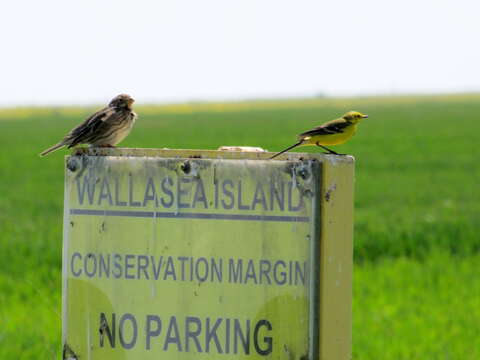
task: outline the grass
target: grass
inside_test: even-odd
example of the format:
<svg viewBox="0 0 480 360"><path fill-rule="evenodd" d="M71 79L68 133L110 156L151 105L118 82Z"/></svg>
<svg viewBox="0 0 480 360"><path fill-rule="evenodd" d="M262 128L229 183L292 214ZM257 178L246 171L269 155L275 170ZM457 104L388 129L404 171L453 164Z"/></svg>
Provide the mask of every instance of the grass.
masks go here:
<svg viewBox="0 0 480 360"><path fill-rule="evenodd" d="M480 264L480 256L476 255L463 258L455 257L444 252L434 251L423 263L407 258L384 259L376 264L369 263L356 268L354 280L354 324L353 328L354 344L353 358L365 360L390 359L480 359L480 351L478 333L480 318L480 283L478 279L478 268Z"/></svg>
<svg viewBox="0 0 480 360"><path fill-rule="evenodd" d="M479 287L475 274L480 265L477 230L480 226L480 190L478 183L480 168L475 147L478 142L480 95L460 95L456 96L344 99L312 99L277 102L265 101L225 104L193 104L137 107L140 118L133 132L122 145L126 147L215 148L222 145L249 145L278 150L292 143L296 134L349 110L358 110L370 115L351 143L335 148L342 152L354 153L356 158L354 329L354 359L473 359L479 356L480 342L476 334L480 324ZM37 153L57 141L71 128L92 112L92 108L48 108L44 109L0 109L0 288L0 359L60 359L61 247L63 195L63 150L40 160Z"/></svg>

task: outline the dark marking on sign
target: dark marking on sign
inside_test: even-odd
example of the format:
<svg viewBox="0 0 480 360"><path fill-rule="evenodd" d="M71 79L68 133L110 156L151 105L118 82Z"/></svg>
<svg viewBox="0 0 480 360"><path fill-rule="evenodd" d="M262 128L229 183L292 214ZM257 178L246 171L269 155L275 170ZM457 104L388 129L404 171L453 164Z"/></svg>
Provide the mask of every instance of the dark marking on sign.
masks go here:
<svg viewBox="0 0 480 360"><path fill-rule="evenodd" d="M303 164L296 168L296 175L297 175L303 179L305 180L306 179L310 176L310 172L308 168L308 167Z"/></svg>
<svg viewBox="0 0 480 360"><path fill-rule="evenodd" d="M78 169L79 165L75 158L70 158L67 162L66 166L71 172L75 172Z"/></svg>
<svg viewBox="0 0 480 360"><path fill-rule="evenodd" d="M63 348L62 359L65 360L78 360L79 358L76 354L70 347L67 343L65 343Z"/></svg>
<svg viewBox="0 0 480 360"><path fill-rule="evenodd" d="M100 347L104 347L104 341L105 335L107 336L111 347L114 348L115 346L115 324L116 318L115 314L112 314L112 326L110 327L107 321L106 315L102 312L100 315L100 325L99 329L100 337Z"/></svg>
<svg viewBox="0 0 480 360"><path fill-rule="evenodd" d="M190 173L191 169L191 165L189 161L185 161L180 167L183 172L187 175Z"/></svg>
<svg viewBox="0 0 480 360"><path fill-rule="evenodd" d="M336 190L336 184L332 185L334 186L329 187L325 194L325 201L328 202L330 201L332 193Z"/></svg>

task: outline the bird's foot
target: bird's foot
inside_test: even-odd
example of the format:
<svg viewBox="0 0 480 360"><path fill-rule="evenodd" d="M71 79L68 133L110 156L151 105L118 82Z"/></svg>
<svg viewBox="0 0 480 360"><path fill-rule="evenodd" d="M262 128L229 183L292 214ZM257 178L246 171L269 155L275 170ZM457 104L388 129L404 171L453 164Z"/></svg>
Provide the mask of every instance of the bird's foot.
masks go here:
<svg viewBox="0 0 480 360"><path fill-rule="evenodd" d="M325 153L326 154L336 155L341 156L345 156L349 154L347 154L334 152L332 151Z"/></svg>
<svg viewBox="0 0 480 360"><path fill-rule="evenodd" d="M98 145L98 147L109 148L115 148L115 146L108 144L101 144L103 145Z"/></svg>

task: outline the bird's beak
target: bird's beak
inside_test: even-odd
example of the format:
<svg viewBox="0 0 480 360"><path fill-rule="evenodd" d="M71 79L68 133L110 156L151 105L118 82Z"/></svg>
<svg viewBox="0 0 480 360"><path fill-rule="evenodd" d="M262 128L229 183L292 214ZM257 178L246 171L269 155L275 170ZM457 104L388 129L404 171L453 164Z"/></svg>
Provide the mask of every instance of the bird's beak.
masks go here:
<svg viewBox="0 0 480 360"><path fill-rule="evenodd" d="M130 98L128 102L129 102L130 105L134 103L135 101L135 99L131 98Z"/></svg>
<svg viewBox="0 0 480 360"><path fill-rule="evenodd" d="M363 115L362 118L368 118L370 116L366 115Z"/></svg>

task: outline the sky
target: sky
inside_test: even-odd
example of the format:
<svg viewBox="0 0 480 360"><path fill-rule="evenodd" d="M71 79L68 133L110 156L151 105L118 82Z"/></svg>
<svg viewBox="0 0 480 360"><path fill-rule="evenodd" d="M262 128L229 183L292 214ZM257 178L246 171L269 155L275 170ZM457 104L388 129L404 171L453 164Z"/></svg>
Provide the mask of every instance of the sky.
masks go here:
<svg viewBox="0 0 480 360"><path fill-rule="evenodd" d="M377 0L338 0L334 1L278 0L81 0L18 0L3 2L0 26L0 106L86 104L106 102L119 93L128 93L141 103L313 96L320 95L339 96L416 93L480 92L480 48L478 44L480 32L480 3L476 0L405 0L399 1Z"/></svg>

